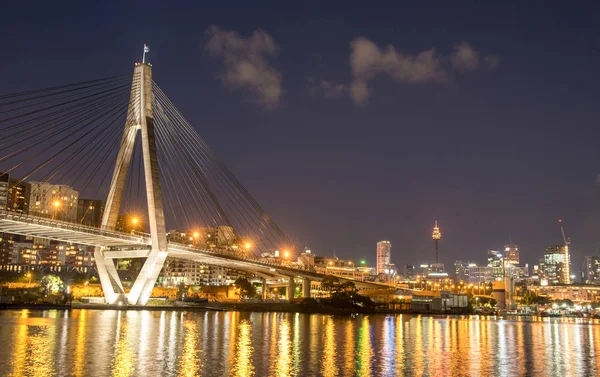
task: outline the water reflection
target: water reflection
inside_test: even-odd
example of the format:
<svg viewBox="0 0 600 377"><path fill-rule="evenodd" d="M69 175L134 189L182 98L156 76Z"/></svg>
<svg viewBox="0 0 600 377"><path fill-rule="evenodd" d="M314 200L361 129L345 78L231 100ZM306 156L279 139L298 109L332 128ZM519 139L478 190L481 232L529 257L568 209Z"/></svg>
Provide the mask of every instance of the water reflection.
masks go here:
<svg viewBox="0 0 600 377"><path fill-rule="evenodd" d="M0 374L12 376L131 376L146 375L169 376L233 376L237 377L322 375L326 377L359 376L402 376L425 375L480 376L533 375L539 376L596 375L600 369L595 357L600 353L600 325L595 321L567 320L502 320L485 317L367 316L347 317L274 313L211 313L88 311L65 312L0 312Z"/></svg>
<svg viewBox="0 0 600 377"><path fill-rule="evenodd" d="M197 345L198 343L198 332L197 325L194 321L188 320L184 324L185 333L184 334L184 341L182 353L181 353L178 367L179 371L178 376L183 377L190 377L199 376L201 366L199 361Z"/></svg>
<svg viewBox="0 0 600 377"><path fill-rule="evenodd" d="M292 372L292 362L291 353L292 343L290 335L291 331L290 324L287 319L283 319L279 324L279 331L278 335L279 339L277 343L278 350L276 358L276 363L274 364L274 368L269 375L280 377L285 377L293 375Z"/></svg>
<svg viewBox="0 0 600 377"><path fill-rule="evenodd" d="M336 377L338 374L338 369L336 363L336 346L335 325L332 317L327 317L325 320L324 343L324 347L323 354L321 362L321 374L325 377Z"/></svg>
<svg viewBox="0 0 600 377"><path fill-rule="evenodd" d="M239 331L237 335L237 340L235 350L235 356L231 375L237 377L249 377L254 375L254 368L252 364L252 357L254 349L252 345L252 324L247 320L242 320L239 325Z"/></svg>
<svg viewBox="0 0 600 377"><path fill-rule="evenodd" d="M361 325L359 329L358 341L357 360L357 375L363 377L371 376L371 359L373 355L373 350L371 346L371 336L369 318L368 316L363 317Z"/></svg>
<svg viewBox="0 0 600 377"><path fill-rule="evenodd" d="M73 372L76 377L82 377L84 374L85 357L86 343L86 310L82 310L79 314L78 319L77 331L75 352L74 356L75 362Z"/></svg>

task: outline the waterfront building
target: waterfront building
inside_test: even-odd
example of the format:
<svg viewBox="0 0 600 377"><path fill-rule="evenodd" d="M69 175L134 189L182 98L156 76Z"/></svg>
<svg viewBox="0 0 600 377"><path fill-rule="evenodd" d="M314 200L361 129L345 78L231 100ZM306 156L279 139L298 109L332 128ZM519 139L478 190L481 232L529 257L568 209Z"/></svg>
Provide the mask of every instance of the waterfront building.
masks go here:
<svg viewBox="0 0 600 377"><path fill-rule="evenodd" d="M392 246L389 241L381 241L377 243L376 267L376 274L378 275L384 273L385 267L383 266L391 264L391 250Z"/></svg>
<svg viewBox="0 0 600 377"><path fill-rule="evenodd" d="M331 275L339 277L362 281L364 280L365 273L359 270L353 261L340 259L336 257L328 257L314 256L314 264L316 271L327 275Z"/></svg>
<svg viewBox="0 0 600 377"><path fill-rule="evenodd" d="M209 265L193 261L169 257L166 261L159 280L163 286L176 286L182 283L186 285L223 286L227 286L233 284L239 275L231 270L217 266Z"/></svg>
<svg viewBox="0 0 600 377"><path fill-rule="evenodd" d="M600 256L585 256L584 261L582 267L582 280L583 284L600 285Z"/></svg>
<svg viewBox="0 0 600 377"><path fill-rule="evenodd" d="M69 186L44 182L31 182L31 193L29 199L29 210L31 214L39 215L49 217L60 220L75 222L77 219L79 192Z"/></svg>
<svg viewBox="0 0 600 377"><path fill-rule="evenodd" d="M545 251L542 267L542 276L540 279L541 284L545 285L570 284L571 282L571 274L570 255L568 246L564 245L554 245L547 248Z"/></svg>

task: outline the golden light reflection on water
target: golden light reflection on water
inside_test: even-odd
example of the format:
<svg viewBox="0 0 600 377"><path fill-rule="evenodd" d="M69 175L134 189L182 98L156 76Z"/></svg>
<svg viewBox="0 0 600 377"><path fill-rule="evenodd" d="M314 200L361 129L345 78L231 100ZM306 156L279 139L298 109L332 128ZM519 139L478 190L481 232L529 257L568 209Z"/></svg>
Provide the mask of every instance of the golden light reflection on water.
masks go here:
<svg viewBox="0 0 600 377"><path fill-rule="evenodd" d="M0 375L21 376L94 376L98 375L129 376L146 375L183 376L212 375L242 377L321 375L325 377L358 376L418 376L422 375L483 376L528 375L544 376L597 375L599 364L595 359L600 353L600 324L572 320L510 320L485 317L425 317L405 315L393 316L361 316L350 318L331 316L274 313L264 314L234 313L187 313L153 315L146 313L121 314L86 310L67 315L52 313L0 313L0 335L6 334L0 352ZM98 334L107 334L99 343Z"/></svg>
<svg viewBox="0 0 600 377"><path fill-rule="evenodd" d="M336 377L338 374L338 368L336 362L336 338L335 325L334 321L331 317L327 317L325 324L324 335L324 346L323 353L321 361L321 374L325 377Z"/></svg>
<svg viewBox="0 0 600 377"><path fill-rule="evenodd" d="M277 356L276 357L275 370L272 370L270 375L280 377L285 377L293 375L292 372L292 365L291 350L292 346L291 335L291 329L289 321L287 319L283 319L279 324L279 340L277 344L278 348Z"/></svg>
<svg viewBox="0 0 600 377"><path fill-rule="evenodd" d="M121 377L127 377L132 376L135 370L135 355L134 348L135 344L129 336L127 318L122 318L117 329L118 333L115 348L115 352L112 363L112 376Z"/></svg>
<svg viewBox="0 0 600 377"><path fill-rule="evenodd" d="M396 376L404 376L404 351L404 327L402 319L403 319L402 315L398 315L395 320L395 345L396 353L395 357L396 369Z"/></svg>
<svg viewBox="0 0 600 377"><path fill-rule="evenodd" d="M201 365L198 355L198 332L197 323L194 321L186 320L184 324L184 331L185 329L183 347L178 364L178 376L183 377L194 377L200 375Z"/></svg>
<svg viewBox="0 0 600 377"><path fill-rule="evenodd" d="M252 324L247 320L242 320L239 324L239 332L238 332L232 371L231 375L235 377L249 377L254 375L254 367L252 363L252 358L254 349L252 345Z"/></svg>
<svg viewBox="0 0 600 377"><path fill-rule="evenodd" d="M25 365L27 354L28 326L25 324L19 324L18 329L15 333L15 338L13 341L14 348L12 358L12 372L11 376L18 377L25 375Z"/></svg>
<svg viewBox="0 0 600 377"><path fill-rule="evenodd" d="M30 364L29 373L25 374L34 377L45 377L51 375L54 368L54 362L53 351L56 344L55 332L47 326L40 326L33 336L29 337L28 351Z"/></svg>
<svg viewBox="0 0 600 377"><path fill-rule="evenodd" d="M373 356L373 350L371 344L371 332L369 318L368 316L364 316L362 320L361 325L359 329L358 341L357 358L357 375L363 377L371 376L371 360Z"/></svg>
<svg viewBox="0 0 600 377"><path fill-rule="evenodd" d="M344 343L345 341L344 362L344 376L354 376L355 366L355 327L355 320L349 319L344 322L345 329Z"/></svg>
<svg viewBox="0 0 600 377"><path fill-rule="evenodd" d="M76 377L82 377L84 374L84 368L86 357L85 349L86 339L86 310L82 310L79 314L78 321L76 342L74 359L75 361L73 372Z"/></svg>
<svg viewBox="0 0 600 377"><path fill-rule="evenodd" d="M416 323L415 329L413 333L415 334L414 341L414 346L415 350L414 355L414 359L413 361L416 375L422 375L424 368L423 335L422 317L418 316L415 321Z"/></svg>

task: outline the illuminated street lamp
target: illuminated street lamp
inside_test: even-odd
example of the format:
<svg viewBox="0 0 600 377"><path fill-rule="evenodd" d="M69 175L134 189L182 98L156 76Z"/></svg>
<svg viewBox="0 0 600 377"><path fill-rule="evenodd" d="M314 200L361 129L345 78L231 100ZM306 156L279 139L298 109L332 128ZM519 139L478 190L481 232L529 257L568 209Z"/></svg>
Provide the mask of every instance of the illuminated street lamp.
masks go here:
<svg viewBox="0 0 600 377"><path fill-rule="evenodd" d="M27 279L28 277L28 281L29 285L31 283L31 279L32 275L29 271L26 275Z"/></svg>
<svg viewBox="0 0 600 377"><path fill-rule="evenodd" d="M55 200L53 203L54 209L55 207L55 212L54 216L55 220L57 218L58 210L61 204L59 200Z"/></svg>
<svg viewBox="0 0 600 377"><path fill-rule="evenodd" d="M287 250L283 252L283 256L285 259L289 258L290 255L289 250L288 252Z"/></svg>
<svg viewBox="0 0 600 377"><path fill-rule="evenodd" d="M252 244L250 242L246 242L245 245L245 247L248 251L252 246Z"/></svg>

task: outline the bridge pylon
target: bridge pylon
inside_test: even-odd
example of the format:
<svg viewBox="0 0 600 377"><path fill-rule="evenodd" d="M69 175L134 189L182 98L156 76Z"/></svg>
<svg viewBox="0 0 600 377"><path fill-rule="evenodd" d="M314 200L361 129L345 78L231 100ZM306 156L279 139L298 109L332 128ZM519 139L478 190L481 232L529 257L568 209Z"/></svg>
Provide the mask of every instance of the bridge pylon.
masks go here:
<svg viewBox="0 0 600 377"><path fill-rule="evenodd" d="M122 304L142 305L146 304L167 256L167 248L166 229L159 173L152 104L152 65L144 63L136 63L130 97L130 102L122 139L115 166L101 224L103 228L114 229L117 223L117 219L120 210L138 131L141 133L144 173L148 210L150 231L152 243L145 262L130 291L126 294L115 267L113 259L117 257L127 258L130 254L123 252L121 257L118 251L112 251L109 258L105 248L96 248L95 258L100 279L107 304Z"/></svg>

